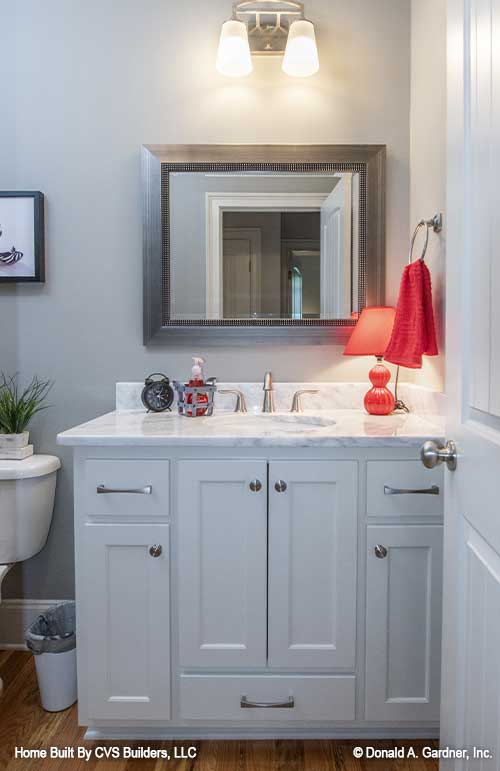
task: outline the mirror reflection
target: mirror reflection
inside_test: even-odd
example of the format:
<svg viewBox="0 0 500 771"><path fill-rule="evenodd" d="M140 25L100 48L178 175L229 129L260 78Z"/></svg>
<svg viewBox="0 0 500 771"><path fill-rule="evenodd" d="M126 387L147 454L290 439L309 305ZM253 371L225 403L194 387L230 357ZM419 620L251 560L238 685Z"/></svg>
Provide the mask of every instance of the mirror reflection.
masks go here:
<svg viewBox="0 0 500 771"><path fill-rule="evenodd" d="M358 310L360 174L353 172L305 173L253 172L170 172L170 310L172 320L201 319L348 319Z"/></svg>

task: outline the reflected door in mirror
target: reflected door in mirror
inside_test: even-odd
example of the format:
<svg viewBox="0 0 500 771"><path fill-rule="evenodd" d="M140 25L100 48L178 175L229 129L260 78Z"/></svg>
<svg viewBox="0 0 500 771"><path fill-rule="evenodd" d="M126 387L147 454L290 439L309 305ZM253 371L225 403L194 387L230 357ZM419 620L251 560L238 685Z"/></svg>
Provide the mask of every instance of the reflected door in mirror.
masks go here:
<svg viewBox="0 0 500 771"><path fill-rule="evenodd" d="M170 318L181 320L303 320L348 319L358 310L359 240L360 185L358 172L326 172L308 173L260 171L222 172L175 172L170 174Z"/></svg>
<svg viewBox="0 0 500 771"><path fill-rule="evenodd" d="M224 227L223 232L223 317L230 319L259 317L261 313L261 280L262 256L261 231L259 227L251 228Z"/></svg>

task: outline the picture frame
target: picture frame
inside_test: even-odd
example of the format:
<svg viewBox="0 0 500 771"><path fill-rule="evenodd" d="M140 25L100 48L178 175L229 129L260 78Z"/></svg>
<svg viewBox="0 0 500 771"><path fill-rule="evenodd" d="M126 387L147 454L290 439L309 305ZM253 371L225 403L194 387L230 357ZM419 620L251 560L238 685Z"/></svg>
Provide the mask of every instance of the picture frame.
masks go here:
<svg viewBox="0 0 500 771"><path fill-rule="evenodd" d="M0 191L0 284L9 283L43 283L45 279L44 216L44 194L39 191Z"/></svg>

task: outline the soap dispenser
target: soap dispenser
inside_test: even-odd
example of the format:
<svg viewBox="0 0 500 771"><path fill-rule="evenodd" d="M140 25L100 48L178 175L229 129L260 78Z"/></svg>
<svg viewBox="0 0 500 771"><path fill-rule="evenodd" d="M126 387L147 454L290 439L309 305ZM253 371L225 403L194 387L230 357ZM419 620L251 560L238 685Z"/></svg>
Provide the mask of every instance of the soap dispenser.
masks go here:
<svg viewBox="0 0 500 771"><path fill-rule="evenodd" d="M205 384L203 372L203 365L205 364L205 360L201 357L193 357L193 364L191 372L191 378L188 384L188 388L199 388L204 386ZM207 393L201 392L194 395L188 393L186 400L187 404L193 404L193 398L196 399L196 405L202 405L193 412L187 412L186 414L192 417L197 416L202 416L206 414L209 400Z"/></svg>

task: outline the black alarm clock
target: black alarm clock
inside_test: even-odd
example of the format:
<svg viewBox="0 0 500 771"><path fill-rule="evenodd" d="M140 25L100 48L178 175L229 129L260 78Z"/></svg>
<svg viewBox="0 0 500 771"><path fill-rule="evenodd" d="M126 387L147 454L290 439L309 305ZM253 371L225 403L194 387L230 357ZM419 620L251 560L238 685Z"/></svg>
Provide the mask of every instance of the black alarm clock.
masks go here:
<svg viewBox="0 0 500 771"><path fill-rule="evenodd" d="M154 373L146 378L144 387L141 396L142 402L148 411L159 413L170 409L174 399L174 392L170 384L169 378L160 373Z"/></svg>

